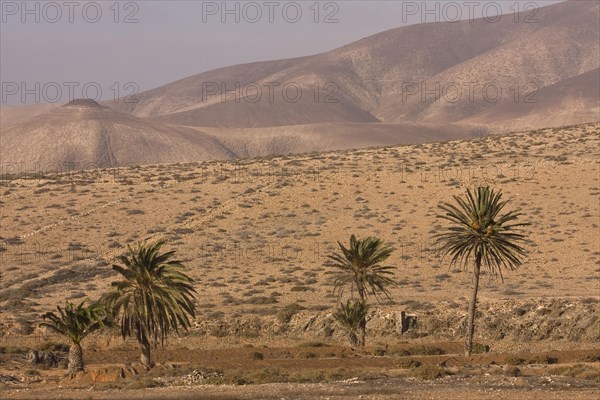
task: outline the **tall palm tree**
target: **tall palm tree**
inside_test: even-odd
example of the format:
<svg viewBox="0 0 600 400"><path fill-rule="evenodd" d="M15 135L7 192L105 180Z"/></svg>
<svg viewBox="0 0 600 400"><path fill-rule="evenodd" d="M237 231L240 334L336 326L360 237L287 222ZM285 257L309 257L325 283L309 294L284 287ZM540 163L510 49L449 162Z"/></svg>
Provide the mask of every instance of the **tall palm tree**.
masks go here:
<svg viewBox="0 0 600 400"><path fill-rule="evenodd" d="M379 300L382 294L390 300L390 293L387 287L397 285L391 277L394 272L394 267L381 265L391 256L393 248L385 244L381 239L374 237L368 237L364 239L357 239L353 234L350 239L350 246L347 248L338 241L338 245L341 252L329 255L325 266L335 268L333 279L334 293L341 297L348 286L352 293L357 292L360 302L365 303L370 295ZM360 337L359 344L364 347L366 332L366 314L360 324Z"/></svg>
<svg viewBox="0 0 600 400"><path fill-rule="evenodd" d="M360 328L362 322L366 317L369 307L366 303L361 301L355 302L352 300L348 300L345 304L341 302L339 308L333 315L337 322L347 331L350 343L352 349L354 349L358 343L358 338L357 334Z"/></svg>
<svg viewBox="0 0 600 400"><path fill-rule="evenodd" d="M134 335L140 345L141 353L140 361L147 370L154 365L151 359L151 346L163 345L171 330L178 334L180 327L187 331L191 324L190 318L195 318L195 290L192 286L194 281L184 273L186 268L179 260L172 260L175 250L159 254L164 242L159 242L152 244L139 244L136 252L129 247L130 256L120 256L123 265L113 265L113 270L122 275L123 280L112 282L112 289L103 297L103 301L116 319L120 316L120 328L123 338Z"/></svg>
<svg viewBox="0 0 600 400"><path fill-rule="evenodd" d="M104 326L107 317L107 313L104 307L98 303L94 303L88 306L84 306L85 301L77 305L67 301L64 308L57 306L57 313L51 312L46 313L41 317L49 322L42 322L40 325L48 328L66 337L70 340L71 344L68 357L68 371L71 375L84 370L83 353L81 342L86 336Z"/></svg>
<svg viewBox="0 0 600 400"><path fill-rule="evenodd" d="M522 265L522 260L527 253L523 247L528 241L520 228L530 224L515 222L522 214L517 210L501 214L508 201L501 201L501 190L497 193L487 187L479 187L475 193L468 189L465 198L453 196L457 204L444 203L438 206L444 212L436 216L452 223L434 236L435 242L439 247L442 254L451 256L451 265L459 265L466 269L474 261L474 286L469 305L469 311L467 325L466 353L471 356L472 348L477 298L481 267L484 266L491 274L500 275L503 281L502 269L513 270Z"/></svg>

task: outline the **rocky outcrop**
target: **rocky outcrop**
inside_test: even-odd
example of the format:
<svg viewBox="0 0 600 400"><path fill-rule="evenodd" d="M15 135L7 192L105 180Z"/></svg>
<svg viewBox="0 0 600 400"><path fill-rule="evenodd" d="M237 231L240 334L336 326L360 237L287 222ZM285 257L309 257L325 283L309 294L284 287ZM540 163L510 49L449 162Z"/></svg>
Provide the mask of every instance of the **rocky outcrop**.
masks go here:
<svg viewBox="0 0 600 400"><path fill-rule="evenodd" d="M600 341L600 304L598 299L547 299L517 299L479 303L476 330L476 338L480 340L506 340L523 342L532 341L565 341L591 343ZM374 307L368 317L367 332L370 337L427 338L438 340L462 340L465 330L467 306L450 302L434 304L428 303L406 302L405 306ZM213 320L202 320L196 323L195 334L220 337L231 336L252 338L281 336L314 338L341 337L346 334L339 329L330 311L314 312L302 310L293 315L288 321L282 321L275 316L228 318Z"/></svg>

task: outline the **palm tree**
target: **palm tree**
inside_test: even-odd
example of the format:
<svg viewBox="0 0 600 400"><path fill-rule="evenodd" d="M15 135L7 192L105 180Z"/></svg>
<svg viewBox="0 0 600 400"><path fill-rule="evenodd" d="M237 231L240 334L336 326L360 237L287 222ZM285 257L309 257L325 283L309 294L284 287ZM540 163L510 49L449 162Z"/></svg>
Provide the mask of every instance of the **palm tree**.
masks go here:
<svg viewBox="0 0 600 400"><path fill-rule="evenodd" d="M436 216L452 223L434 236L436 245L439 245L440 251L444 256L448 255L452 256L450 264L454 265L458 264L465 269L474 261L474 286L469 305L469 311L467 325L466 353L470 356L472 351L475 315L480 273L482 265L492 274L499 275L503 281L502 269L513 270L521 265L526 252L522 245L528 241L520 228L530 224L514 222L522 215L518 210L500 214L508 201L501 201L502 193L497 193L487 187L479 187L475 193L468 188L466 198L453 196L458 206L446 202L438 206L444 213Z"/></svg>
<svg viewBox="0 0 600 400"><path fill-rule="evenodd" d="M357 239L353 234L350 239L350 245L348 249L338 241L338 245L341 252L329 255L325 266L331 267L335 269L333 280L334 288L334 293L341 297L348 285L352 293L357 292L360 302L365 303L370 295L380 300L382 294L391 299L388 287L396 285L395 281L390 277L393 273L394 267L381 265L391 255L393 248L383 243L378 237L368 237L364 239ZM364 347L366 332L366 314L360 324L360 337L359 344Z"/></svg>
<svg viewBox="0 0 600 400"><path fill-rule="evenodd" d="M43 322L39 325L47 327L56 332L67 337L71 343L68 358L68 372L72 375L84 370L83 353L81 342L86 336L104 326L107 317L107 313L104 307L98 303L94 303L88 306L84 306L85 301L77 305L67 301L64 308L57 306L58 313L48 312L41 317L45 320L49 320L49 322Z"/></svg>
<svg viewBox="0 0 600 400"><path fill-rule="evenodd" d="M340 308L332 315L336 320L348 333L351 348L354 349L358 343L358 338L357 334L361 327L361 323L366 317L369 307L366 303L361 301L355 302L353 300L349 300L345 303L340 303Z"/></svg>
<svg viewBox="0 0 600 400"><path fill-rule="evenodd" d="M135 252L129 246L130 256L121 256L120 260L124 266L113 265L113 270L122 275L123 280L112 282L112 289L102 299L116 319L120 317L120 328L123 338L134 335L141 347L141 363L148 370L153 366L150 349L152 344L156 347L159 343L163 346L171 330L178 334L180 326L186 331L191 325L190 318L195 318L195 290L192 286L194 281L184 273L186 268L180 261L172 259L174 251L159 253L164 243L159 242L152 244L140 244Z"/></svg>

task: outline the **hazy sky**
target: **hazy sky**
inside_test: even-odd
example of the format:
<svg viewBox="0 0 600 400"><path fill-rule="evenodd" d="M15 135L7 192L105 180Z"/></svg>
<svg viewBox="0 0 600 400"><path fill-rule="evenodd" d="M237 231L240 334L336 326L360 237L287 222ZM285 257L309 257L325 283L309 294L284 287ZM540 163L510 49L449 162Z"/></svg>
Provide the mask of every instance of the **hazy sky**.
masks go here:
<svg viewBox="0 0 600 400"><path fill-rule="evenodd" d="M83 86L87 85L88 97L95 97L94 92L99 88L104 99L114 97L119 86L119 96L145 90L214 68L255 61L295 57L327 51L378 32L412 23L448 21L458 18L458 4L463 19L485 16L492 18L501 4L501 18L513 18L516 10L529 10L555 3L560 0L540 1L357 1L222 1L20 1L0 0L0 80L2 84L2 105L21 105L24 88L32 92L24 97L26 103L50 101L67 102L71 92L76 98L83 97Z"/></svg>

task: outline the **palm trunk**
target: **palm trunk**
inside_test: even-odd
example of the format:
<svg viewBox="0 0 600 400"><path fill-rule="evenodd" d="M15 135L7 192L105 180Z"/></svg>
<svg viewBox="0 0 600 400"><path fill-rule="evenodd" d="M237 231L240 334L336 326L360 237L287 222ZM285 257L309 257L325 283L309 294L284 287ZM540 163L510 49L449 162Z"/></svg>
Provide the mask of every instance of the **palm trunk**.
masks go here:
<svg viewBox="0 0 600 400"><path fill-rule="evenodd" d="M364 347L365 347L366 343L366 326L367 322L366 317L361 320L359 327L359 346ZM358 290L361 303L365 304L366 302L366 291L364 288L360 287L359 286L359 290Z"/></svg>
<svg viewBox="0 0 600 400"><path fill-rule="evenodd" d="M153 364L151 360L151 348L150 344L148 340L144 340L140 345L141 349L141 354L140 359L141 363L146 370L150 370L153 366Z"/></svg>
<svg viewBox="0 0 600 400"><path fill-rule="evenodd" d="M471 299L469 305L469 311L467 325L466 355L470 357L472 352L473 346L473 342L475 319L477 299L478 290L480 274L481 262L481 253L478 253L476 257L475 267L474 274L475 281Z"/></svg>
<svg viewBox="0 0 600 400"><path fill-rule="evenodd" d="M73 343L70 348L68 358L68 373L71 375L75 375L76 373L84 370L83 356L83 352L80 344L78 342L77 344Z"/></svg>
<svg viewBox="0 0 600 400"><path fill-rule="evenodd" d="M355 332L353 331L352 330L349 334L349 340L351 345L351 349L354 350L357 346L358 342L358 338Z"/></svg>
<svg viewBox="0 0 600 400"><path fill-rule="evenodd" d="M359 345L362 347L365 347L366 341L366 325L367 323L366 318L363 318L360 323L359 327L360 337L360 341Z"/></svg>

